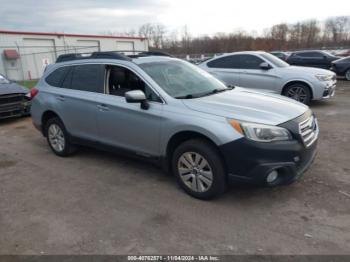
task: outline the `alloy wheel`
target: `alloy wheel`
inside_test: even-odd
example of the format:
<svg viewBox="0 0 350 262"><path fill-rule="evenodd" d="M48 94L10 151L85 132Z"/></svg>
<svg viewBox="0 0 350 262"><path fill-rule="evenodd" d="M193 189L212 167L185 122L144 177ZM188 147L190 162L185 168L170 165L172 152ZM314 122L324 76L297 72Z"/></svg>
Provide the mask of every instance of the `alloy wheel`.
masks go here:
<svg viewBox="0 0 350 262"><path fill-rule="evenodd" d="M65 146L65 139L64 134L61 128L56 124L51 124L49 127L48 131L48 135L49 141L53 149L58 152L62 152L64 150Z"/></svg>
<svg viewBox="0 0 350 262"><path fill-rule="evenodd" d="M213 182L213 174L212 169L209 164L207 160L201 155L195 152L184 152L180 157L178 161L178 172L181 179L186 186L192 190L196 192L205 192L209 190Z"/></svg>
<svg viewBox="0 0 350 262"><path fill-rule="evenodd" d="M291 87L288 91L286 95L288 97L300 102L305 103L307 99L307 94L304 88L305 87L299 86L294 86L296 87Z"/></svg>
<svg viewBox="0 0 350 262"><path fill-rule="evenodd" d="M345 75L345 77L349 82L350 80L350 69L348 70L347 71Z"/></svg>

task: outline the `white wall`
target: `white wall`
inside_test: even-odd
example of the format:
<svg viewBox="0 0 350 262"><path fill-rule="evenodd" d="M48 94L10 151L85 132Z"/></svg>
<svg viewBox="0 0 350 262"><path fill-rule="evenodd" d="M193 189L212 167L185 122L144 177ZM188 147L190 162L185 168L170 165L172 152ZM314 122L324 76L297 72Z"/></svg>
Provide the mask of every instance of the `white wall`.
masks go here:
<svg viewBox="0 0 350 262"><path fill-rule="evenodd" d="M107 51L130 50L129 55L133 51L148 51L148 45L147 40L135 38L114 38L94 37L70 36L42 35L10 34L0 33L0 72L12 80L35 79L40 78L47 62L50 63L54 63L56 59L60 54L69 53L87 53L97 51ZM3 57L3 49L16 49L21 55L20 59L14 60L8 60Z"/></svg>

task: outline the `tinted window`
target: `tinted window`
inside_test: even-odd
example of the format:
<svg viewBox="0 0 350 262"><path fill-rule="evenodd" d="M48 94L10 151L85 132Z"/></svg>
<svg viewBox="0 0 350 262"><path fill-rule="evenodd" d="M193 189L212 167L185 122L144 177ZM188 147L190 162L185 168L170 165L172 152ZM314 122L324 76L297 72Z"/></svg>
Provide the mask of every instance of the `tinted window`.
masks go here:
<svg viewBox="0 0 350 262"><path fill-rule="evenodd" d="M65 76L68 71L69 67L65 66L57 69L53 72L45 79L48 84L52 86L59 87L61 87Z"/></svg>
<svg viewBox="0 0 350 262"><path fill-rule="evenodd" d="M105 65L80 65L78 66L72 66L72 77L70 74L65 80L65 84L69 85L70 76L71 80L70 88L72 89L100 93L104 93Z"/></svg>
<svg viewBox="0 0 350 262"><path fill-rule="evenodd" d="M260 64L264 62L262 59L256 56L252 55L241 55L240 62L240 68L245 69L260 69Z"/></svg>
<svg viewBox="0 0 350 262"><path fill-rule="evenodd" d="M211 68L239 68L239 57L238 55L234 55L232 56L227 56L220 58L218 58L214 60L207 63L207 66Z"/></svg>
<svg viewBox="0 0 350 262"><path fill-rule="evenodd" d="M297 55L302 57L317 58L322 58L323 56L324 55L318 52L305 52L303 53L298 53Z"/></svg>

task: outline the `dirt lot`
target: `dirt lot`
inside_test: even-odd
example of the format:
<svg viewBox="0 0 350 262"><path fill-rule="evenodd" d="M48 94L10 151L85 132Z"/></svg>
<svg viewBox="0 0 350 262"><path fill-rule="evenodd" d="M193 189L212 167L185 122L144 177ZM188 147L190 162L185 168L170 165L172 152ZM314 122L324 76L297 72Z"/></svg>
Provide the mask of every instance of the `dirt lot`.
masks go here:
<svg viewBox="0 0 350 262"><path fill-rule="evenodd" d="M329 101L313 103L311 107L317 113L321 130L318 156L313 166L300 181L290 186L271 188L257 188L245 186L235 186L225 195L217 200L206 202L191 198L178 188L173 178L151 165L134 160L86 148L71 158L60 158L51 153L45 139L33 127L29 118L0 122L0 254L188 254L350 254L350 83L339 81L336 97Z"/></svg>

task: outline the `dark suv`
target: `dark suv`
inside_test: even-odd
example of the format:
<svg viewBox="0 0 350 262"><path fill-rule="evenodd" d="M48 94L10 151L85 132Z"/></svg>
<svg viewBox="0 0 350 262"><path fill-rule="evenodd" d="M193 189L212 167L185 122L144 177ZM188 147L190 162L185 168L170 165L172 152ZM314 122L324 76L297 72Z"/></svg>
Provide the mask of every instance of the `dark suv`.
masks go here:
<svg viewBox="0 0 350 262"><path fill-rule="evenodd" d="M314 67L328 69L332 68L331 67L331 62L340 58L323 51L296 51L298 52L293 52L285 61L291 65Z"/></svg>

